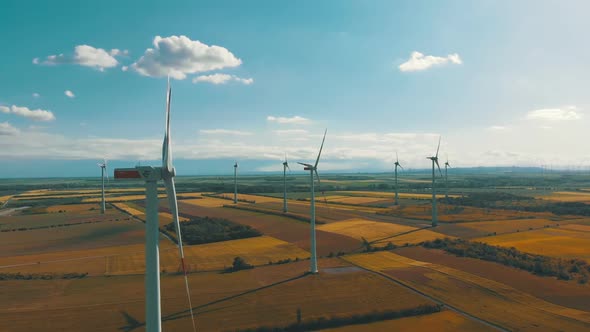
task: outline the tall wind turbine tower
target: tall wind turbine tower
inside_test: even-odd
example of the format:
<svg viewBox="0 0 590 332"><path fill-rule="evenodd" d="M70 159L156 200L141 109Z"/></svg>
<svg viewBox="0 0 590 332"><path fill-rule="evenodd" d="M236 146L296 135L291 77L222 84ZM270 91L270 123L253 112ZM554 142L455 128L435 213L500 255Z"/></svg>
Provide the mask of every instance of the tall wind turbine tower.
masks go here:
<svg viewBox="0 0 590 332"><path fill-rule="evenodd" d="M449 187L448 182L448 168L452 168L448 160L448 156L447 154L447 159L444 165L445 169L445 175L444 173L445 179L445 200L449 201L448 200Z"/></svg>
<svg viewBox="0 0 590 332"><path fill-rule="evenodd" d="M97 164L101 169L102 190L101 212L100 213L105 214L106 207L105 196L105 174L108 180L107 163L106 159L103 159L103 163L99 163Z"/></svg>
<svg viewBox="0 0 590 332"><path fill-rule="evenodd" d="M438 162L438 156L440 145L441 139L439 136L439 141L437 149L436 155L432 157L427 157L428 160L429 158L432 162L432 225L433 227L437 226L438 222L437 205L436 199L435 180L436 176L435 175L435 163L438 168L439 172L442 177L442 173Z"/></svg>
<svg viewBox="0 0 590 332"><path fill-rule="evenodd" d="M234 165L234 204L237 204L237 173L238 165L237 160Z"/></svg>
<svg viewBox="0 0 590 332"><path fill-rule="evenodd" d="M287 199L287 188L286 175L286 171L288 168L290 172L291 171L289 166L288 163L287 156L285 153L285 161L283 162L284 174L284 197L283 211L284 213L288 212Z"/></svg>
<svg viewBox="0 0 590 332"><path fill-rule="evenodd" d="M399 204L398 199L398 191L399 193L398 184L398 167L402 169L404 169L403 168L399 162L398 156L396 151L396 162L394 163L395 167L394 173L395 175L395 205L397 205Z"/></svg>
<svg viewBox="0 0 590 332"><path fill-rule="evenodd" d="M323 138L318 155L316 161L314 165L303 163L297 162L304 166L304 170L310 171L310 190L311 196L310 205L310 209L311 243L311 249L310 272L316 275L318 272L317 262L316 245L316 237L315 214L315 200L314 177L314 172L315 174L319 185L320 181L319 175L317 171L317 167L319 162L325 139L327 132L326 128Z"/></svg>
<svg viewBox="0 0 590 332"><path fill-rule="evenodd" d="M184 275L189 308L193 325L193 330L196 331L187 274L184 261L184 256L180 226L174 178L176 173L172 163L170 140L170 110L171 88L168 80L166 108L166 116L165 133L162 150L162 167L138 166L131 168L115 169L115 179L143 179L146 184L146 237L145 256L146 274L145 279L146 309L146 332L161 332L161 309L160 286L160 275L159 252L158 181L163 180L165 184L171 215L175 226L181 264Z"/></svg>

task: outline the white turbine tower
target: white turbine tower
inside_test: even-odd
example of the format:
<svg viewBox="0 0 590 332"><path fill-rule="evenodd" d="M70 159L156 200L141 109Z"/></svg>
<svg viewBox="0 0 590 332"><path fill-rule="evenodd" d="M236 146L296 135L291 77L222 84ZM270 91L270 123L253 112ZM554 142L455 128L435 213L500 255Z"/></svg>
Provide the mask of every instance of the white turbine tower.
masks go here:
<svg viewBox="0 0 590 332"><path fill-rule="evenodd" d="M107 178L107 180L109 179L107 169L107 163L106 159L103 159L103 163L97 163L97 164L101 169L102 190L101 212L103 214L104 214L106 209L105 196L105 174Z"/></svg>
<svg viewBox="0 0 590 332"><path fill-rule="evenodd" d="M403 168L399 162L398 156L396 151L396 161L394 164L395 168L394 172L395 176L395 205L397 205L399 204L398 199L398 191L399 193L398 184L398 167L402 169L404 169Z"/></svg>
<svg viewBox="0 0 590 332"><path fill-rule="evenodd" d="M290 172L291 171L289 166L288 163L287 156L285 153L285 161L283 162L284 174L284 197L283 211L284 213L288 212L287 199L287 188L286 175L286 171L288 168Z"/></svg>
<svg viewBox="0 0 590 332"><path fill-rule="evenodd" d="M233 167L234 167L234 204L237 204L237 173L238 165L237 161L236 161Z"/></svg>
<svg viewBox="0 0 590 332"><path fill-rule="evenodd" d="M314 172L317 178L318 184L320 184L320 180L319 175L317 171L317 166L319 162L327 131L326 128L323 138L318 155L316 161L314 165L303 163L297 162L304 166L304 170L310 171L310 193L311 191L310 209L311 219L310 217L311 235L311 253L310 268L310 272L314 274L318 273L317 261L316 246L316 238L315 215L315 202L314 179Z"/></svg>
<svg viewBox="0 0 590 332"><path fill-rule="evenodd" d="M452 168L448 160L448 156L447 154L447 159L444 165L445 169L445 175L444 173L445 179L445 198L448 202L448 194L449 190L448 179L448 168Z"/></svg>
<svg viewBox="0 0 590 332"><path fill-rule="evenodd" d="M438 168L439 172L442 177L442 173L438 162L438 156L440 145L441 139L439 136L439 141L437 149L436 155L432 157L427 157L428 160L429 158L432 162L432 225L433 227L437 226L438 222L437 207L436 197L435 184L435 163Z"/></svg>
<svg viewBox="0 0 590 332"><path fill-rule="evenodd" d="M163 180L165 184L170 210L176 231L182 270L183 270L188 301L194 331L196 331L193 313L187 274L184 261L184 256L178 212L177 200L174 181L175 169L172 164L172 160L170 144L170 110L171 88L168 80L166 107L166 118L165 133L162 150L162 167L140 166L133 168L115 169L115 179L144 179L146 184L146 244L145 248L146 270L145 284L146 304L146 332L161 332L160 270L159 259L159 233L158 208L159 204L158 195L158 181Z"/></svg>

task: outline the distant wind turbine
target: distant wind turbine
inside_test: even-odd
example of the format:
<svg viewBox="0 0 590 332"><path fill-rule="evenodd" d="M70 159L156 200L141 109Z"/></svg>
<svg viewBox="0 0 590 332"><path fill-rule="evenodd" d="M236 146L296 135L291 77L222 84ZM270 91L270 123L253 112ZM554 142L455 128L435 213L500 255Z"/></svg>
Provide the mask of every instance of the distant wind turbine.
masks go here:
<svg viewBox="0 0 590 332"><path fill-rule="evenodd" d="M284 197L283 211L284 213L288 212L287 199L287 188L286 175L286 171L288 168L290 172L290 166L289 168L286 152L285 155L285 161L283 162L284 174Z"/></svg>
<svg viewBox="0 0 590 332"><path fill-rule="evenodd" d="M447 154L447 159L444 165L445 167L445 198L448 202L449 185L448 184L448 168L452 168L448 160L448 156Z"/></svg>
<svg viewBox="0 0 590 332"><path fill-rule="evenodd" d="M402 169L403 171L403 168L399 162L398 155L396 151L396 162L394 163L395 167L394 173L395 175L395 205L397 205L399 204L398 199L398 191L399 193L398 186L398 167Z"/></svg>
<svg viewBox="0 0 590 332"><path fill-rule="evenodd" d="M238 165L237 161L236 161L233 167L234 167L234 204L237 204L237 173Z"/></svg>
<svg viewBox="0 0 590 332"><path fill-rule="evenodd" d="M171 88L168 80L165 133L162 150L162 167L138 166L131 168L115 169L115 179L144 179L146 184L146 244L145 248L146 270L145 290L146 296L146 332L161 332L161 312L159 252L158 181L163 180L165 184L170 210L176 231L182 270L183 270L188 301L194 331L196 331L186 268L185 268L183 247L178 212L177 200L174 179L176 172L172 164L170 141L170 110Z"/></svg>
<svg viewBox="0 0 590 332"><path fill-rule="evenodd" d="M438 155L440 147L441 138L439 136L439 141L437 149L436 155L432 157L427 157L428 160L429 158L432 162L432 225L433 227L437 226L438 222L437 207L436 197L435 182L435 163L438 168L439 172L442 177L442 173L438 162Z"/></svg>
<svg viewBox="0 0 590 332"><path fill-rule="evenodd" d="M314 172L317 179L319 186L320 182L320 178L317 169L324 143L327 132L326 128L323 138L318 155L316 161L314 165L298 162L298 164L304 165L304 170L310 171L310 190L311 194L310 207L310 211L311 219L310 217L311 235L311 253L310 268L310 272L314 274L318 273L317 261L316 246L316 237L315 214L315 201L314 178Z"/></svg>
<svg viewBox="0 0 590 332"><path fill-rule="evenodd" d="M105 214L106 207L105 196L105 174L107 178L107 180L109 179L107 169L107 163L106 159L103 159L103 163L97 163L97 164L101 169L102 190L101 212L100 213Z"/></svg>

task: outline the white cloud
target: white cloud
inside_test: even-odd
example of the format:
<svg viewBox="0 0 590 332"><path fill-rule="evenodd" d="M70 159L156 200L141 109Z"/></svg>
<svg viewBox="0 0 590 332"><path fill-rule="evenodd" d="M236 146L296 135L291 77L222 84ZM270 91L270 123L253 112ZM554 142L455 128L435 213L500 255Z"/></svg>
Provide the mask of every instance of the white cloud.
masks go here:
<svg viewBox="0 0 590 332"><path fill-rule="evenodd" d="M288 117L283 117L267 116L267 121L271 122L275 122L281 124L307 124L311 122L309 119L302 117L298 116Z"/></svg>
<svg viewBox="0 0 590 332"><path fill-rule="evenodd" d="M13 136L18 135L20 131L16 128L11 125L7 122L2 122L4 123L0 123L0 136Z"/></svg>
<svg viewBox="0 0 590 332"><path fill-rule="evenodd" d="M301 129L287 129L285 130L273 130L273 134L274 133L277 135L283 136L290 135L307 135L309 132L307 130Z"/></svg>
<svg viewBox="0 0 590 332"><path fill-rule="evenodd" d="M192 83L199 83L204 82L211 83L216 85L223 84L233 81L248 85L252 84L254 81L252 77L247 79L238 77L234 75L216 73L209 75L203 75L193 78Z"/></svg>
<svg viewBox="0 0 590 332"><path fill-rule="evenodd" d="M490 130L495 131L502 131L507 129L508 128L504 126L494 125L487 128Z"/></svg>
<svg viewBox="0 0 590 332"><path fill-rule="evenodd" d="M239 66L242 62L239 58L235 57L229 50L223 47L214 45L210 46L195 40L194 41L183 35L177 36L164 37L156 36L153 41L154 48L148 48L140 59L131 66L135 71L144 76L157 77L163 77L169 75L173 78L180 80L185 79L187 74L190 74Z"/></svg>
<svg viewBox="0 0 590 332"><path fill-rule="evenodd" d="M125 72L128 71L128 66L123 66L122 65L121 70Z"/></svg>
<svg viewBox="0 0 590 332"><path fill-rule="evenodd" d="M576 120L581 119L582 115L578 108L574 106L565 106L567 107L548 109L540 109L531 111L527 113L526 118L530 120L542 120L553 121L572 120Z"/></svg>
<svg viewBox="0 0 590 332"><path fill-rule="evenodd" d="M128 50L124 50L122 51L118 49L112 49L109 53L110 55L115 56L126 56L130 53L129 52Z"/></svg>
<svg viewBox="0 0 590 332"><path fill-rule="evenodd" d="M457 53L450 54L446 57L441 57L429 55L425 55L419 52L413 51L409 59L398 67L400 71L405 72L419 71L426 70L434 66L439 66L444 65L449 63L456 64L462 64L462 61L460 57Z"/></svg>
<svg viewBox="0 0 590 332"><path fill-rule="evenodd" d="M64 93L67 97L72 98L76 97L75 96L75 94L70 90L65 90Z"/></svg>
<svg viewBox="0 0 590 332"><path fill-rule="evenodd" d="M227 135L246 136L253 135L253 133L244 131L233 130L221 129L209 129L205 130L202 130L198 131L202 134L213 135Z"/></svg>
<svg viewBox="0 0 590 332"><path fill-rule="evenodd" d="M55 120L55 117L51 111L43 110L42 109L32 110L26 107L20 107L13 105L10 107L4 106L0 106L0 112L11 114L15 114L36 121L51 121Z"/></svg>
<svg viewBox="0 0 590 332"><path fill-rule="evenodd" d="M40 96L40 94L38 93L34 93L31 95L35 98L39 98Z"/></svg>
<svg viewBox="0 0 590 332"><path fill-rule="evenodd" d="M91 67L102 71L107 68L116 67L119 63L114 56L123 54L122 52L116 49L112 50L109 52L101 48L96 48L89 45L79 45L75 47L73 55L67 55L61 54L48 56L42 61L38 58L33 59L34 64L50 65L69 64L76 64L82 66Z"/></svg>

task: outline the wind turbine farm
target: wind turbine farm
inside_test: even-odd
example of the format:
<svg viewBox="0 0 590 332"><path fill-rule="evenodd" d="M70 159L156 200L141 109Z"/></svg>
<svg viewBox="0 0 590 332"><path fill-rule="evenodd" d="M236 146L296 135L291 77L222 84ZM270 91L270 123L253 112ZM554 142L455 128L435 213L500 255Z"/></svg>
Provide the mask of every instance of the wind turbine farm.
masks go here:
<svg viewBox="0 0 590 332"><path fill-rule="evenodd" d="M516 3L404 3L378 0L370 4L346 0L335 2L171 2L161 6L150 1L138 6L97 2L72 5L14 2L0 10L0 25L6 30L0 85L0 331L121 331L125 332L198 331L266 332L271 331L455 331L590 331L590 155L583 146L590 123L587 87L589 46L584 43L590 5L580 1L553 4L528 0Z"/></svg>

